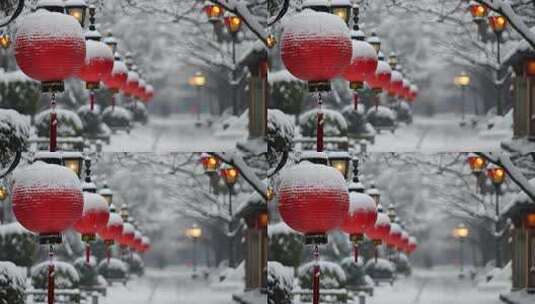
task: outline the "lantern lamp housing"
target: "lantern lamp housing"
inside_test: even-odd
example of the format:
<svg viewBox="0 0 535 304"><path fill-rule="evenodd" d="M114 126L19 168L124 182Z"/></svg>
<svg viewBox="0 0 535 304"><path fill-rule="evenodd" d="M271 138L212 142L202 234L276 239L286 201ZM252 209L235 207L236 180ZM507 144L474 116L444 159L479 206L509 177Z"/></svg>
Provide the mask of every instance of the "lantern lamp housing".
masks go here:
<svg viewBox="0 0 535 304"><path fill-rule="evenodd" d="M227 185L227 186L231 187L237 182L239 175L239 170L236 168L229 165L226 165L221 168L220 173L224 180Z"/></svg>
<svg viewBox="0 0 535 304"><path fill-rule="evenodd" d="M195 240L200 238L202 235L202 230L197 224L193 224L192 227L191 227L186 230L186 236Z"/></svg>
<svg viewBox="0 0 535 304"><path fill-rule="evenodd" d="M70 169L80 178L81 176L84 158L81 152L63 152L62 155L62 165Z"/></svg>
<svg viewBox="0 0 535 304"><path fill-rule="evenodd" d="M209 21L213 23L215 23L219 22L224 13L224 9L220 6L209 1L205 1L204 5L203 10L207 16Z"/></svg>
<svg viewBox="0 0 535 304"><path fill-rule="evenodd" d="M329 165L334 168L339 172L341 173L345 180L349 179L349 177L350 169L349 171L350 165L351 157L348 152L330 152L328 155Z"/></svg>
<svg viewBox="0 0 535 304"><path fill-rule="evenodd" d="M104 187L99 191L99 193L107 202L109 204L107 205L111 207L113 202L113 193L112 191L106 183L102 186Z"/></svg>
<svg viewBox="0 0 535 304"><path fill-rule="evenodd" d="M473 1L471 5L469 7L470 12L474 20L474 21L478 22L483 20L488 14L488 8L484 5Z"/></svg>
<svg viewBox="0 0 535 304"><path fill-rule="evenodd" d="M2 33L0 36L0 45L1 45L3 49L8 49L10 47L11 43L11 39L10 35L6 33Z"/></svg>
<svg viewBox="0 0 535 304"><path fill-rule="evenodd" d="M378 55L381 49L381 41L374 31L369 38L368 37L367 42L373 46L377 53Z"/></svg>
<svg viewBox="0 0 535 304"><path fill-rule="evenodd" d="M391 69L395 69L399 62L398 61L398 57L396 53L395 52L391 52L388 59L388 63L391 68Z"/></svg>
<svg viewBox="0 0 535 304"><path fill-rule="evenodd" d="M525 227L531 229L535 229L535 213L533 212L526 214L524 220Z"/></svg>
<svg viewBox="0 0 535 304"><path fill-rule="evenodd" d="M454 84L460 87L466 87L470 84L471 80L470 76L465 72L464 71L459 74L460 75L455 76L454 80Z"/></svg>
<svg viewBox="0 0 535 304"><path fill-rule="evenodd" d="M462 223L455 228L453 232L453 236L461 240L462 241L468 237L469 233L469 231L467 227Z"/></svg>
<svg viewBox="0 0 535 304"><path fill-rule="evenodd" d="M505 180L506 174L504 168L497 166L490 166L487 170L487 175L493 183L495 185L501 185Z"/></svg>
<svg viewBox="0 0 535 304"><path fill-rule="evenodd" d="M199 71L195 73L195 75L190 78L189 83L190 85L195 87L200 88L204 87L206 84L206 78L204 74L201 72Z"/></svg>
<svg viewBox="0 0 535 304"><path fill-rule="evenodd" d="M487 163L486 159L478 155L472 154L467 159L471 170L473 174L480 174L483 170L486 167Z"/></svg>
<svg viewBox="0 0 535 304"><path fill-rule="evenodd" d="M65 5L64 1L60 0L39 0L39 1L36 6L36 9L44 9L50 12L55 12L64 14L65 12Z"/></svg>
<svg viewBox="0 0 535 304"><path fill-rule="evenodd" d="M257 215L256 228L259 229L264 229L268 226L269 220L269 215L267 211L262 211Z"/></svg>
<svg viewBox="0 0 535 304"><path fill-rule="evenodd" d="M3 201L7 198L8 194L7 188L2 184L0 184L0 202Z"/></svg>
<svg viewBox="0 0 535 304"><path fill-rule="evenodd" d="M242 21L240 17L235 15L236 14L228 13L224 18L224 22L227 29L230 34L235 35L240 31L242 25Z"/></svg>
<svg viewBox="0 0 535 304"><path fill-rule="evenodd" d="M499 35L500 34L504 31L507 26L507 19L502 15L498 15L500 14L492 13L494 14L490 14L488 18L488 22L491 28L495 33Z"/></svg>
<svg viewBox="0 0 535 304"><path fill-rule="evenodd" d="M203 166L204 170L206 174L212 174L216 173L220 163L219 159L216 157L207 153L203 153L201 156L201 162Z"/></svg>
<svg viewBox="0 0 535 304"><path fill-rule="evenodd" d="M331 13L340 17L347 24L349 24L351 14L352 6L351 2L348 0L332 0L330 9Z"/></svg>
<svg viewBox="0 0 535 304"><path fill-rule="evenodd" d="M87 4L84 0L67 0L65 3L65 10L67 14L73 17L79 22L82 27L86 26L85 25L86 18L88 5Z"/></svg>
<svg viewBox="0 0 535 304"><path fill-rule="evenodd" d="M111 49L113 54L115 54L117 51L117 47L118 43L116 39L113 35L111 31L108 31L107 35L106 36L103 40L104 43Z"/></svg>
<svg viewBox="0 0 535 304"><path fill-rule="evenodd" d="M533 58L528 58L524 60L524 75L527 77L535 77L535 58L531 57Z"/></svg>

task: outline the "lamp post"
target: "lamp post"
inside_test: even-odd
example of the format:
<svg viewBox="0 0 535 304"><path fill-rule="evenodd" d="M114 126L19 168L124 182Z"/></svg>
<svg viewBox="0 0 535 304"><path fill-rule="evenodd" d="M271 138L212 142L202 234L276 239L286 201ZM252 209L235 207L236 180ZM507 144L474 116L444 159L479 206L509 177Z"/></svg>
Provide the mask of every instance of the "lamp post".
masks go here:
<svg viewBox="0 0 535 304"><path fill-rule="evenodd" d="M507 19L503 16L499 14L495 13L491 13L488 18L488 22L491 28L496 35L497 53L497 58L498 68L496 71L496 79L499 79L501 64L501 57L500 50L501 40L502 34L505 29L507 25ZM501 100L501 91L499 88L500 85L497 84L497 114L499 115L503 115L503 108Z"/></svg>
<svg viewBox="0 0 535 304"><path fill-rule="evenodd" d="M465 93L466 87L470 84L471 80L469 75L465 72L463 71L458 75L454 77L454 84L458 86L461 90L462 96L462 120L464 123L465 117Z"/></svg>
<svg viewBox="0 0 535 304"><path fill-rule="evenodd" d="M192 277L194 280L197 276L196 270L197 266L197 244L198 240L202 235L202 230L197 224L193 224L191 227L186 230L186 236L192 239L193 243L192 268Z"/></svg>
<svg viewBox="0 0 535 304"><path fill-rule="evenodd" d="M237 37L242 25L242 21L241 18L229 12L225 13L224 22L227 29L231 36L232 46L232 74L231 72L232 78L231 84L232 92L232 103L233 115L238 116L238 110L237 93L236 95L237 88L236 77L237 79L236 71L237 73L236 62L236 47Z"/></svg>
<svg viewBox="0 0 535 304"><path fill-rule="evenodd" d="M473 2L469 5L469 9L472 16L473 20L476 24L481 24L484 20L488 13L488 9L486 6L475 1L471 1Z"/></svg>
<svg viewBox="0 0 535 304"><path fill-rule="evenodd" d="M205 152L201 154L201 162L203 166L205 174L207 174L210 180L209 187L209 192L211 192L211 188L212 183L215 179L217 176L216 174L218 169L220 165L220 163L219 159L215 156Z"/></svg>
<svg viewBox="0 0 535 304"><path fill-rule="evenodd" d="M468 237L469 233L469 231L467 227L462 223L461 222L453 231L453 236L459 240L459 250L460 266L460 270L459 277L460 279L464 278L464 270L463 247L464 240Z"/></svg>
<svg viewBox="0 0 535 304"><path fill-rule="evenodd" d="M0 182L0 205L1 203L0 210L0 224L1 226L4 222L4 202L6 199L8 195L8 193L7 189L4 185L4 184Z"/></svg>
<svg viewBox="0 0 535 304"><path fill-rule="evenodd" d="M486 159L478 155L472 153L468 156L467 160L470 167L472 173L476 178L476 194L478 191L478 186L480 181L480 177L487 165L487 163Z"/></svg>
<svg viewBox="0 0 535 304"><path fill-rule="evenodd" d="M500 244L499 221L500 213L499 200L501 193L501 185L505 180L506 174L503 168L498 166L492 165L487 170L487 175L493 183L495 190L495 210L496 218L495 227L496 257L495 255L496 263L496 267L501 268L502 266Z"/></svg>
<svg viewBox="0 0 535 304"><path fill-rule="evenodd" d="M239 175L239 170L236 168L229 165L223 165L220 171L221 176L223 177L226 185L227 185L229 193L229 215L230 217L228 231L229 229L229 267L234 267L233 254L233 239L231 235L232 229L233 210L232 209L232 196L233 188L238 179Z"/></svg>
<svg viewBox="0 0 535 304"><path fill-rule="evenodd" d="M194 86L196 88L197 96L197 114L196 112L197 118L197 125L200 126L200 120L201 100L201 88L203 88L206 84L206 78L204 74L200 71L197 71L189 80L190 85Z"/></svg>

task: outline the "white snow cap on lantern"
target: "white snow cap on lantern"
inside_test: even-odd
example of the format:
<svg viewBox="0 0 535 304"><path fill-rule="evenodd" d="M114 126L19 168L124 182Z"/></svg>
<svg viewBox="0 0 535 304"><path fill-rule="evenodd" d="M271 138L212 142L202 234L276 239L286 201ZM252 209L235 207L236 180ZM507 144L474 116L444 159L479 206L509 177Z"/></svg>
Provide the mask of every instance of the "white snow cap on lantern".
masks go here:
<svg viewBox="0 0 535 304"><path fill-rule="evenodd" d="M409 236L409 244L411 244L416 245L417 243L417 241L415 237L411 236L410 238Z"/></svg>
<svg viewBox="0 0 535 304"><path fill-rule="evenodd" d="M407 233L404 229L401 234L401 238L404 239L409 239L409 235L408 232Z"/></svg>
<svg viewBox="0 0 535 304"><path fill-rule="evenodd" d="M376 226L381 226L385 225L390 224L390 220L388 216L383 212L379 212L377 218L375 225Z"/></svg>
<svg viewBox="0 0 535 304"><path fill-rule="evenodd" d="M400 234L402 233L402 229L400 225L399 224L394 222L395 223L391 223L391 227L390 232L391 234L395 233Z"/></svg>
<svg viewBox="0 0 535 304"><path fill-rule="evenodd" d="M148 84L145 88L145 92L149 93L153 93L154 92L154 88L153 86L149 84L149 86Z"/></svg>
<svg viewBox="0 0 535 304"><path fill-rule="evenodd" d="M139 75L138 73L133 71L130 71L128 72L127 83L132 82L139 81Z"/></svg>
<svg viewBox="0 0 535 304"><path fill-rule="evenodd" d="M358 58L364 58L373 59L377 60L377 54L375 50L372 45L367 42L358 40L352 40L353 49L352 52L352 57L353 59Z"/></svg>
<svg viewBox="0 0 535 304"><path fill-rule="evenodd" d="M412 84L410 87L410 91L413 92L418 92L419 89L418 88L416 85Z"/></svg>
<svg viewBox="0 0 535 304"><path fill-rule="evenodd" d="M320 6L330 6L329 0L306 0L302 2L302 7Z"/></svg>
<svg viewBox="0 0 535 304"><path fill-rule="evenodd" d="M376 188L371 188L367 190L366 189L366 194L371 195L379 195L380 193L378 189Z"/></svg>
<svg viewBox="0 0 535 304"><path fill-rule="evenodd" d="M360 181L356 183L355 182L351 182L348 187L349 191L354 191L359 192L357 191L364 190L365 188L364 186Z"/></svg>
<svg viewBox="0 0 535 304"><path fill-rule="evenodd" d="M119 226L123 224L123 220L119 214L115 213L110 213L110 215L107 226Z"/></svg>
<svg viewBox="0 0 535 304"><path fill-rule="evenodd" d="M87 212L94 211L104 211L108 210L108 206L106 200L100 195L95 193L87 192L83 192L84 202L83 210L83 214L86 214Z"/></svg>
<svg viewBox="0 0 535 304"><path fill-rule="evenodd" d="M303 161L311 159L321 159L325 161L325 163L328 163L328 157L326 153L324 152L320 152L309 150L304 150L306 151L301 151L299 155L299 161Z"/></svg>
<svg viewBox="0 0 535 304"><path fill-rule="evenodd" d="M138 240L142 240L142 235L140 231L136 230L135 229L134 235L134 239Z"/></svg>
<svg viewBox="0 0 535 304"><path fill-rule="evenodd" d="M352 5L350 1L348 0L331 0L331 5L334 6L339 6L343 5L345 6L349 5L350 6Z"/></svg>
<svg viewBox="0 0 535 304"><path fill-rule="evenodd" d="M369 211L374 211L376 208L375 200L368 195L363 193L354 192L350 192L349 195L350 203L348 213L352 214L360 210Z"/></svg>
<svg viewBox="0 0 535 304"><path fill-rule="evenodd" d="M396 82L403 81L403 77L401 73L398 71L394 70L393 72L392 70L391 78L391 82Z"/></svg>
<svg viewBox="0 0 535 304"><path fill-rule="evenodd" d="M148 237L144 236L142 238L142 244L147 245L151 244L150 243L150 239Z"/></svg>
<svg viewBox="0 0 535 304"><path fill-rule="evenodd" d="M51 12L43 9L40 9L35 12L27 15L19 22L17 30L17 35L48 37L48 39L62 39L66 37L71 37L83 40L85 40L85 37L83 33L83 29L75 18L69 15L55 12ZM63 2L60 1L60 5L63 6Z"/></svg>
<svg viewBox="0 0 535 304"><path fill-rule="evenodd" d="M383 61L378 61L378 63L377 68L375 73L378 75L379 74L384 74L393 73L390 66L389 66L387 62Z"/></svg>
<svg viewBox="0 0 535 304"><path fill-rule="evenodd" d="M111 74L114 75L121 73L127 73L128 71L126 64L122 61L115 60Z"/></svg>
<svg viewBox="0 0 535 304"><path fill-rule="evenodd" d="M65 5L80 6L85 6L83 5L87 6L87 5L86 1L82 0L67 0L65 3Z"/></svg>
<svg viewBox="0 0 535 304"><path fill-rule="evenodd" d="M340 17L326 12L317 12L308 8L286 20L283 24L283 35L287 30L291 35L302 36L308 36L312 35L321 39L321 37L331 36L342 37L349 40L351 39L350 32L345 23Z"/></svg>
<svg viewBox="0 0 535 304"><path fill-rule="evenodd" d="M129 223L124 223L123 226L123 234L133 234L135 233L135 229L133 225Z"/></svg>
<svg viewBox="0 0 535 304"><path fill-rule="evenodd" d="M308 162L303 162L286 169L281 173L281 188L283 184L285 188L300 187L307 187L321 189L328 188L343 191L347 191L347 186L344 177L335 168L328 166L315 164Z"/></svg>
<svg viewBox="0 0 535 304"><path fill-rule="evenodd" d="M93 40L86 40L86 55L85 62L88 63L91 59L98 58L108 59L109 60L113 60L113 54L111 50L107 45L102 42Z"/></svg>
<svg viewBox="0 0 535 304"><path fill-rule="evenodd" d="M14 176L14 182L17 187L33 187L37 186L58 189L70 189L81 190L81 184L76 174L71 169L57 165L49 164L39 161L38 161L27 167L15 171Z"/></svg>

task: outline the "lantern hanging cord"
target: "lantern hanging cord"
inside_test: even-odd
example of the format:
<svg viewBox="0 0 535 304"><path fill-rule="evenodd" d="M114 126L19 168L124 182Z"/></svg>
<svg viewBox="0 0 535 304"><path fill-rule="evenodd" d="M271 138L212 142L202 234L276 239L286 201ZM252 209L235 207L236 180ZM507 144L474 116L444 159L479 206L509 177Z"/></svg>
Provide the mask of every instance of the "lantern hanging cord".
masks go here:
<svg viewBox="0 0 535 304"><path fill-rule="evenodd" d="M314 260L313 281L313 304L319 304L320 274L319 256L320 257L319 247L316 243L314 246L313 252Z"/></svg>
<svg viewBox="0 0 535 304"><path fill-rule="evenodd" d="M52 92L51 96L50 105L51 109L50 120L50 145L49 149L51 153L56 151L57 143L57 123L56 102L56 97L55 92Z"/></svg>
<svg viewBox="0 0 535 304"><path fill-rule="evenodd" d="M54 277L55 268L54 263L54 248L52 244L50 244L49 249L49 257L48 278L48 295L48 304L54 304L54 296L55 298L54 289L54 284L55 286Z"/></svg>
<svg viewBox="0 0 535 304"><path fill-rule="evenodd" d="M318 95L318 110L317 117L316 144L316 148L317 152L323 152L323 145L324 127L323 129L324 121L324 115L322 111L322 105L323 103L322 98L321 91L317 91Z"/></svg>

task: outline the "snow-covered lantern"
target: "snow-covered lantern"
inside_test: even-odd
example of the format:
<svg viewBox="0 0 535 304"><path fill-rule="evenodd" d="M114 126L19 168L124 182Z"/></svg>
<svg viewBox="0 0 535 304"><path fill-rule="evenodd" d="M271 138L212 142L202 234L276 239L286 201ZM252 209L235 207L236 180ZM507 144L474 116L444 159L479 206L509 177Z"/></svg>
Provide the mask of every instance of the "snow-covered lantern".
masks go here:
<svg viewBox="0 0 535 304"><path fill-rule="evenodd" d="M389 65L383 60L379 60L378 63L377 68L374 73L371 74L367 77L366 82L368 85L374 92L379 93L384 89L388 88L393 73Z"/></svg>
<svg viewBox="0 0 535 304"><path fill-rule="evenodd" d="M213 23L219 22L224 13L224 9L221 6L210 1L205 1L204 4L203 10L207 16L209 21Z"/></svg>
<svg viewBox="0 0 535 304"><path fill-rule="evenodd" d="M388 247L395 248L399 248L399 247L401 243L402 231L403 231L401 226L396 222L392 222L390 226L390 230L388 235L385 241Z"/></svg>
<svg viewBox="0 0 535 304"><path fill-rule="evenodd" d="M467 161L470 167L472 173L477 176L481 174L487 165L487 162L485 158L473 153L470 153L467 159Z"/></svg>
<svg viewBox="0 0 535 304"><path fill-rule="evenodd" d="M97 232L100 238L103 240L106 247L108 262L111 255L110 247L114 244L116 240L118 240L122 234L123 228L123 221L120 215L116 213L115 207L113 205L109 207L109 214L110 212L109 218L107 224L103 227Z"/></svg>
<svg viewBox="0 0 535 304"><path fill-rule="evenodd" d="M378 60L376 51L369 43L359 39L365 38L361 36L357 36L358 31L352 31L352 60L350 65L343 71L343 77L350 82L351 89L356 90L361 89L364 81L376 72L378 65Z"/></svg>
<svg viewBox="0 0 535 304"><path fill-rule="evenodd" d="M128 70L124 62L120 60L120 56L115 56L115 60L111 72L103 77L103 82L107 87L111 94L112 102L112 108L116 107L115 106L115 94L119 92L123 87L125 87L128 75Z"/></svg>
<svg viewBox="0 0 535 304"><path fill-rule="evenodd" d="M402 88L398 95L398 97L408 100L410 93L410 83L408 79L404 78L403 77L402 84Z"/></svg>
<svg viewBox="0 0 535 304"><path fill-rule="evenodd" d="M99 194L88 192L83 192L84 201L83 210L81 218L74 224L74 229L81 234L82 241L86 243L86 262L89 263L90 251L90 242L93 242L96 238L96 233L107 225L110 216L106 200Z"/></svg>
<svg viewBox="0 0 535 304"><path fill-rule="evenodd" d="M136 251L140 251L140 249L142 242L142 235L140 231L139 230L135 230L134 235L134 239L131 245L130 244L131 249L135 250Z"/></svg>
<svg viewBox="0 0 535 304"><path fill-rule="evenodd" d="M67 0L65 3L65 13L75 18L80 24L83 28L85 25L86 15L86 11L88 7L86 2L83 0Z"/></svg>
<svg viewBox="0 0 535 304"><path fill-rule="evenodd" d="M329 0L306 0L302 2L301 8L302 10L309 9L313 10L313 11L329 13L330 11L330 4Z"/></svg>
<svg viewBox="0 0 535 304"><path fill-rule="evenodd" d="M106 182L103 186L103 188L98 192L106 201L109 207L112 205L113 201L113 192L109 187L107 183Z"/></svg>
<svg viewBox="0 0 535 304"><path fill-rule="evenodd" d="M399 95L402 90L403 86L403 75L397 70L393 70L391 73L391 77L390 82L388 85L388 92L390 96L394 96Z"/></svg>
<svg viewBox="0 0 535 304"><path fill-rule="evenodd" d="M400 242L399 240L399 247L398 247L400 251L406 252L408 248L410 236L408 232L404 230L402 230Z"/></svg>
<svg viewBox="0 0 535 304"><path fill-rule="evenodd" d="M200 159L200 161L204 169L204 172L209 175L212 175L216 173L220 163L219 159L215 156L208 153L202 153Z"/></svg>
<svg viewBox="0 0 535 304"><path fill-rule="evenodd" d="M139 79L138 86L138 88L135 93L134 96L138 98L138 99L142 99L145 92L146 85L146 81L143 79Z"/></svg>
<svg viewBox="0 0 535 304"><path fill-rule="evenodd" d="M351 158L348 152L342 151L335 151L337 152L332 152L328 153L329 165L334 168L339 172L341 173L344 178L344 179L348 179L349 177L350 170L349 170Z"/></svg>
<svg viewBox="0 0 535 304"><path fill-rule="evenodd" d="M329 161L328 158L327 153L323 152L311 151L301 151L300 155L299 156L299 163L305 161L310 162L315 164L328 165Z"/></svg>
<svg viewBox="0 0 535 304"><path fill-rule="evenodd" d="M330 80L341 74L351 62L352 54L352 44L348 28L344 22L338 17L328 13L317 12L307 9L290 18L285 24L281 37L281 58L288 71L297 78L308 82L309 91L330 91Z"/></svg>
<svg viewBox="0 0 535 304"><path fill-rule="evenodd" d="M64 88L63 80L77 74L84 63L86 53L85 42L81 26L74 18L67 15L43 10L39 10L26 16L20 21L15 42L15 58L20 69L28 76L42 82L42 92L62 92Z"/></svg>
<svg viewBox="0 0 535 304"><path fill-rule="evenodd" d="M417 86L414 84L413 83L410 87L410 97L409 101L414 102L416 99L418 95L419 90Z"/></svg>
<svg viewBox="0 0 535 304"><path fill-rule="evenodd" d="M283 171L279 188L279 210L282 220L291 228L305 235L305 244L315 244L313 253L315 261L313 273L313 304L319 303L319 282L320 278L319 253L318 245L327 243L327 232L337 228L342 224L349 208L349 195L345 181L336 169L328 166L302 162Z"/></svg>
<svg viewBox="0 0 535 304"><path fill-rule="evenodd" d="M412 254L416 249L418 244L416 238L412 236L410 236L409 239L409 243L407 252L408 254Z"/></svg>
<svg viewBox="0 0 535 304"><path fill-rule="evenodd" d="M71 170L80 178L84 159L82 153L73 151L59 152L53 152L39 151L34 155L33 162L37 162L40 161L49 164L61 165Z"/></svg>
<svg viewBox="0 0 535 304"><path fill-rule="evenodd" d="M349 0L331 0L330 12L335 15L339 17L347 24L349 24L351 14L352 4Z"/></svg>
<svg viewBox="0 0 535 304"><path fill-rule="evenodd" d="M152 85L148 84L145 88L145 91L143 99L144 102L148 102L152 100L154 96L154 87Z"/></svg>
<svg viewBox="0 0 535 304"><path fill-rule="evenodd" d="M123 230L116 240L122 247L127 247L132 245L134 241L135 235L135 229L133 225L131 223L125 222L123 225Z"/></svg>
<svg viewBox="0 0 535 304"><path fill-rule="evenodd" d="M239 170L235 167L226 164L222 166L220 170L220 174L223 178L225 182L228 187L232 187L237 181L239 176Z"/></svg>
<svg viewBox="0 0 535 304"><path fill-rule="evenodd" d="M381 41L380 39L375 32L372 32L371 36L367 39L367 42L374 47L375 50L378 55L381 49Z"/></svg>
<svg viewBox="0 0 535 304"><path fill-rule="evenodd" d="M138 88L139 82L139 75L137 72L133 71L129 71L127 75L127 78L125 86L121 89L123 89L123 93L128 96L135 95Z"/></svg>
<svg viewBox="0 0 535 304"><path fill-rule="evenodd" d="M39 0L37 3L36 8L37 10L42 9L46 10L50 12L54 12L64 14L65 12L65 2L62 0Z"/></svg>
<svg viewBox="0 0 535 304"><path fill-rule="evenodd" d="M106 36L103 40L103 41L111 50L114 55L117 51L117 47L118 43L116 38L114 37L112 32L110 31L109 30Z"/></svg>
<svg viewBox="0 0 535 304"><path fill-rule="evenodd" d="M377 219L377 211L374 200L367 194L356 192L349 192L349 208L347 213L341 226L342 231L347 232L354 247L354 251L355 263L358 259L358 245L363 241L366 230L373 226Z"/></svg>
<svg viewBox="0 0 535 304"><path fill-rule="evenodd" d="M150 248L150 239L148 237L144 236L143 235L142 242L142 253L143 253L147 252Z"/></svg>

